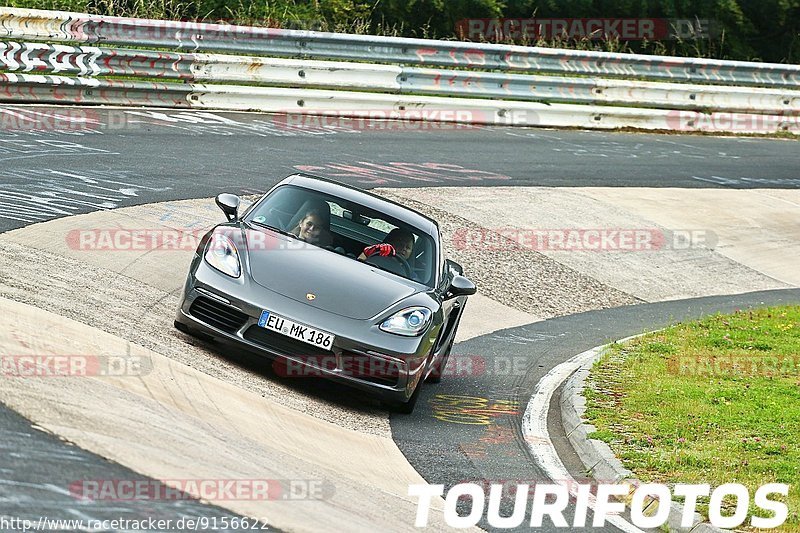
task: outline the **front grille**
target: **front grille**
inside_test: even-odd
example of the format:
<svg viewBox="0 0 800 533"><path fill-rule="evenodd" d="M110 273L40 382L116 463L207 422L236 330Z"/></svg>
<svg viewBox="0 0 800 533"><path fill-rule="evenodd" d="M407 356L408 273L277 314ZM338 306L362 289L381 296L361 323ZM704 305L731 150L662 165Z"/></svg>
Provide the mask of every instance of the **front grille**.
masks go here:
<svg viewBox="0 0 800 533"><path fill-rule="evenodd" d="M200 296L194 300L189 310L189 314L211 326L229 333L235 333L244 325L247 320L248 316L240 311L224 304L203 296Z"/></svg>
<svg viewBox="0 0 800 533"><path fill-rule="evenodd" d="M272 332L255 324L246 330L244 334L244 338L250 341L276 351L284 355L296 357L309 356L331 356L332 352L277 333Z"/></svg>
<svg viewBox="0 0 800 533"><path fill-rule="evenodd" d="M400 368L399 363L384 359L370 356L353 352L343 351L341 355L342 370L344 374L372 383L392 386L396 386L400 373Z"/></svg>
<svg viewBox="0 0 800 533"><path fill-rule="evenodd" d="M312 370L307 367L298 368L286 361L282 361L275 367L280 375L308 377L315 376L322 377L321 369L332 371L337 368L337 364L341 364L341 374L349 376L364 381L377 384L393 386L397 385L401 370L398 364L355 352L342 351L337 358L332 351L320 348L265 329L254 324L244 332L244 338L288 357L294 358L317 370Z"/></svg>

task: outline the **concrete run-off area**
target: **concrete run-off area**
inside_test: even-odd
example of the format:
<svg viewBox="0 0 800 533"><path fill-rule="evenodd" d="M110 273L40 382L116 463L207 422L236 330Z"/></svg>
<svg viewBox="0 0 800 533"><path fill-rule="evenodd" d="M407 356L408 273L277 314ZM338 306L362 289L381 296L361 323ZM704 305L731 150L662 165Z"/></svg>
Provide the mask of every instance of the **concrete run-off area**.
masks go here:
<svg viewBox="0 0 800 533"><path fill-rule="evenodd" d="M70 379L0 379L0 401L57 435L143 474L162 479L251 477L329 480L336 486L332 498L308 503L306 513L282 502L217 502L232 511L258 518L265 513L278 528L307 529L334 521L362 531L376 523L389 524L392 530L411 529L415 503L407 495L407 485L424 482L393 442L387 413L374 399L322 380L281 380L264 360L192 339L172 329L172 320L197 237L224 218L211 199L153 204L86 214L36 224L0 235L0 306L11 319L0 340L3 354L137 355L149 361L148 372L131 380L125 376L93 376ZM792 260L798 256L800 197L798 191L642 189L466 188L458 189L392 189L378 192L437 218L449 253L478 285L480 294L470 299L461 325L460 340L557 316L650 301L788 287L800 283ZM587 231L630 230L637 243L636 231L645 230L658 250L563 250L566 240L518 240L517 246L486 236L506 228L525 233L545 229L587 236ZM100 239L101 232L171 232L184 236L188 244L180 247L133 245L131 240ZM704 246L676 246L675 233L702 231ZM631 246L617 234L606 238L609 247ZM366 513L362 501L376 502L368 508L380 515Z"/></svg>
<svg viewBox="0 0 800 533"><path fill-rule="evenodd" d="M800 255L800 191L757 189L746 190L658 188L544 188L493 187L489 188L436 188L395 190L392 194L402 200L412 200L422 205L435 205L440 210L464 219L464 225L456 230L450 244L460 255L495 255L511 260L521 254L536 252L557 264L635 298L649 302L800 286L800 273L794 259ZM489 234L470 231L469 224L489 229ZM552 291L579 291L566 284Z"/></svg>

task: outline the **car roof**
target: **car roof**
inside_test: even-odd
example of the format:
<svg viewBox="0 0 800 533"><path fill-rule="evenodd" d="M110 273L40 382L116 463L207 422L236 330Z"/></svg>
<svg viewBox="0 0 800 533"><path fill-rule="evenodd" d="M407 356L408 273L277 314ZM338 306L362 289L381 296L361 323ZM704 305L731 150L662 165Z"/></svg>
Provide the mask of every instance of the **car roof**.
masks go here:
<svg viewBox="0 0 800 533"><path fill-rule="evenodd" d="M294 174L284 179L280 184L291 184L329 194L364 206L368 208L382 213L426 232L439 239L438 223L434 220L411 208L369 192L331 179L305 174Z"/></svg>

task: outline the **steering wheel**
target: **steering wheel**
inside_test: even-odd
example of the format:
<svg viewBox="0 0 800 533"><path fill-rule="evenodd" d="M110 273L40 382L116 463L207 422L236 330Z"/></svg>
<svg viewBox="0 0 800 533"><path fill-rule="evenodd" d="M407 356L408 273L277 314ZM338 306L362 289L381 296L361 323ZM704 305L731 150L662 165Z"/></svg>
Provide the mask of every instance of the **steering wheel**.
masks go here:
<svg viewBox="0 0 800 533"><path fill-rule="evenodd" d="M407 260L399 255L392 256L399 262L405 273L405 277L409 278L413 278L414 270L407 261Z"/></svg>

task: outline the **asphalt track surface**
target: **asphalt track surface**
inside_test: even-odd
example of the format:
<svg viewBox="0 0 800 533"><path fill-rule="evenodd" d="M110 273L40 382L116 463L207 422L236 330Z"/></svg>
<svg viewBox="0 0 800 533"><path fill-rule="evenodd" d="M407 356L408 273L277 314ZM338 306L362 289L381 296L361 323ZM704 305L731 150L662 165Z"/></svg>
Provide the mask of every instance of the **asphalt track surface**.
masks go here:
<svg viewBox="0 0 800 533"><path fill-rule="evenodd" d="M390 419L393 438L409 461L430 484L445 484L445 491L457 483L472 482L488 487L491 483L507 485L552 483L530 454L521 429L522 415L539 380L554 367L572 357L596 346L705 315L767 305L796 304L800 302L800 288L637 305L571 315L500 331L465 341L456 345L451 356L457 360L451 376L446 376L440 384L425 384L413 416L392 415ZM587 483L582 466L567 440L561 422L557 393L553 399L548 416L548 430L562 460L576 480ZM513 510L513 498L507 496L501 506L501 515L510 516ZM518 531L529 531L530 509L528 504L526 517ZM564 531L546 520L542 531ZM492 531L484 517L480 527ZM470 508L466 503L461 513L466 515ZM572 517L565 514L568 523L572 524Z"/></svg>
<svg viewBox="0 0 800 533"><path fill-rule="evenodd" d="M278 117L256 114L1 106L0 120L0 232L57 217L137 204L216 195L221 192L261 193L287 174L300 170L314 172L362 187L477 186L552 186L800 188L800 151L796 142L785 140L500 128L421 127L407 124L360 125L291 125ZM415 414L390 418L395 440L412 465L430 482L450 486L463 481L548 481L531 457L520 430L521 415L538 380L554 366L591 347L702 314L760 305L800 301L798 289L643 305L573 315L479 337L455 346L453 356L468 362L460 375L449 376L439 385L425 385ZM5 459L0 465L0 515L41 517L60 510L59 518L72 518L89 509L92 517L198 516L233 516L222 509L184 501L121 506L106 501L83 509L63 488L78 479L137 479L142 477L97 456L65 444L0 406L0 435ZM565 464L580 479L580 466L564 438L556 412L548 418L551 434Z"/></svg>
<svg viewBox="0 0 800 533"><path fill-rule="evenodd" d="M524 128L493 128L379 121L364 125L344 120L339 124L296 123L278 115L63 107L0 106L0 231L59 216L150 202L214 196L220 192L261 193L289 173L304 170L363 187L472 186L552 186L800 188L800 151L796 140L547 130Z"/></svg>
<svg viewBox="0 0 800 533"><path fill-rule="evenodd" d="M84 520L84 525L90 521L118 520L141 521L151 519L155 522L171 520L171 531L185 530L186 520L217 519L217 525L238 517L223 508L202 504L183 493L170 492L169 499L125 499L121 501L82 499L76 495L93 493L92 480L123 480L127 482L154 483L152 493L166 493L164 484L153 481L124 467L81 449L67 444L52 435L32 426L29 421L0 405L0 457L4 458L0 466L0 518L26 520L40 526L39 531L73 531L77 529L65 523L57 524L56 520ZM0 527L0 531L21 530L12 523ZM220 527L217 531L241 531L241 528ZM184 527L177 527L182 518ZM120 529L109 529L99 531L115 531Z"/></svg>

